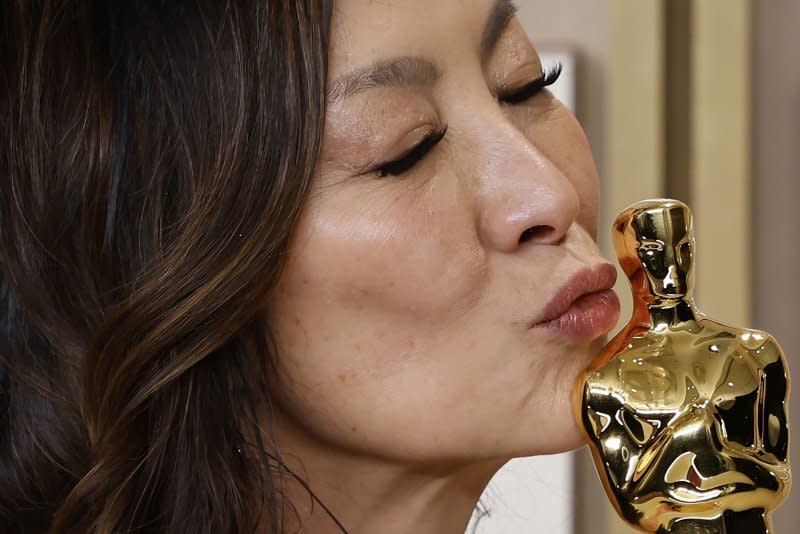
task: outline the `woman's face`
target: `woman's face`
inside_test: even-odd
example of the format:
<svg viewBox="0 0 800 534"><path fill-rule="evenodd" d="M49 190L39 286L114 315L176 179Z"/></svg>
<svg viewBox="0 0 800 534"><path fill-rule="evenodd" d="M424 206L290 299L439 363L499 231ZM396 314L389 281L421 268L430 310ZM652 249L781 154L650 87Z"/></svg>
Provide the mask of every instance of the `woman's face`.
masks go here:
<svg viewBox="0 0 800 534"><path fill-rule="evenodd" d="M582 442L571 408L571 388L576 377L598 350L602 335L616 324L619 306L612 297L584 300L558 321L541 323L555 309L549 304L577 272L607 264L596 247L598 178L583 131L568 110L547 91L524 90L543 74L537 53L516 17L505 23L508 3L491 0L337 0L333 24L329 72L329 98L322 151L281 279L270 298L268 319L276 337L281 373L276 381L278 409L295 430L315 443L402 462L500 458L568 450ZM602 268L578 294L610 285L612 275Z"/></svg>

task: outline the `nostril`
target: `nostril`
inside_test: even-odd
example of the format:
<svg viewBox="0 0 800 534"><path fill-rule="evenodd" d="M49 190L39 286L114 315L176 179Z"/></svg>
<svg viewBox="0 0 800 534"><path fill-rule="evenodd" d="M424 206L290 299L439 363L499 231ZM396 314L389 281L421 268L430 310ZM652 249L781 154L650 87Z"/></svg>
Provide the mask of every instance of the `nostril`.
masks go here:
<svg viewBox="0 0 800 534"><path fill-rule="evenodd" d="M547 241L552 235L556 231L553 227L545 225L539 225L527 229L520 236L519 242L522 243L532 240L537 241Z"/></svg>

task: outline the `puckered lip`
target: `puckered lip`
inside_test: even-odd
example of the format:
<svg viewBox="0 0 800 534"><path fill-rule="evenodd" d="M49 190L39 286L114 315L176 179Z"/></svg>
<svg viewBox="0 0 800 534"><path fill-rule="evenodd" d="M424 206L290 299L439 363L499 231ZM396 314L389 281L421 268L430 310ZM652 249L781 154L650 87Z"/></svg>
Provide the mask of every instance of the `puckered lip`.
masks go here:
<svg viewBox="0 0 800 534"><path fill-rule="evenodd" d="M609 290L615 285L617 278L617 270L611 263L603 263L598 265L583 268L566 281L555 293L537 318L532 322L532 327L551 321L566 313L577 300L586 295Z"/></svg>

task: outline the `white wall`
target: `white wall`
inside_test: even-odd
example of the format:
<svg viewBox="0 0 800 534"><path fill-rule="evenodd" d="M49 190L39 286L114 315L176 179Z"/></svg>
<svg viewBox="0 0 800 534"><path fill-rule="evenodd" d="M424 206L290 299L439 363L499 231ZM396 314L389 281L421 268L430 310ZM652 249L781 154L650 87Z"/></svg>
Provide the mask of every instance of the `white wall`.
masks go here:
<svg viewBox="0 0 800 534"><path fill-rule="evenodd" d="M556 455L514 459L501 469L491 481L481 500L488 514L479 520L474 516L466 532L478 534L510 534L525 533L570 534L574 531L573 518L573 453Z"/></svg>

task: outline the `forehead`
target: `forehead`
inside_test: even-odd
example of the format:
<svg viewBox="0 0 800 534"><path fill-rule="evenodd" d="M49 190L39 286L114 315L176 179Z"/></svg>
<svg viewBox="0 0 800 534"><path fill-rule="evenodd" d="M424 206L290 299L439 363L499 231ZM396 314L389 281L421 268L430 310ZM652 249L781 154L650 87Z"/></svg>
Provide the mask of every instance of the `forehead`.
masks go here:
<svg viewBox="0 0 800 534"><path fill-rule="evenodd" d="M670 237L674 237L679 239L687 234L689 221L685 212L682 208L677 207L662 209L646 210L636 215L633 219L633 228L640 237L657 237L662 239Z"/></svg>
<svg viewBox="0 0 800 534"><path fill-rule="evenodd" d="M330 70L334 73L342 72L388 56L398 55L435 57L445 55L450 51L463 55L464 46L477 48L486 19L495 4L496 0L337 0L334 9L330 50Z"/></svg>

